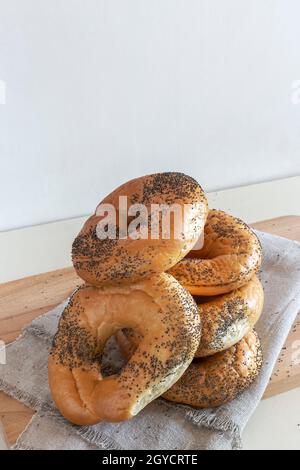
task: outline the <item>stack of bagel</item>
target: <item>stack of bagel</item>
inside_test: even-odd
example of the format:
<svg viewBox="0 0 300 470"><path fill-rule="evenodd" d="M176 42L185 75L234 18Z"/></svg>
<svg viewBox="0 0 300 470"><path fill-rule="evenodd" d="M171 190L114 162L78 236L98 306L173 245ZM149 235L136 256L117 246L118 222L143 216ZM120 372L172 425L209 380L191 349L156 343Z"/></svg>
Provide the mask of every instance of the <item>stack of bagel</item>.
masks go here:
<svg viewBox="0 0 300 470"><path fill-rule="evenodd" d="M258 374L262 363L262 357L259 339L253 328L263 309L263 289L256 275L262 260L261 246L256 236L245 223L222 211L210 210L203 190L193 178L180 173L159 173L131 180L118 188L101 201L95 212L87 221L74 241L72 249L72 258L75 270L85 282L72 295L61 317L48 360L49 382L52 396L61 414L75 424L92 424L102 421L116 422L129 419L138 413L150 402L160 396L167 400L200 408L213 407L226 403L251 384ZM115 237L99 238L98 226L105 218L101 209L114 206L118 215L120 196L125 198L126 207L140 205L148 210L151 216L154 207L170 208L175 205L184 211L184 221L179 236L175 232L175 218L171 218L169 237L160 228L152 238L142 225L135 224L136 233L141 236L125 237L117 221ZM102 357L105 344L114 335L127 362L119 373L104 377L101 368ZM146 229L153 227L153 220L148 216Z"/></svg>

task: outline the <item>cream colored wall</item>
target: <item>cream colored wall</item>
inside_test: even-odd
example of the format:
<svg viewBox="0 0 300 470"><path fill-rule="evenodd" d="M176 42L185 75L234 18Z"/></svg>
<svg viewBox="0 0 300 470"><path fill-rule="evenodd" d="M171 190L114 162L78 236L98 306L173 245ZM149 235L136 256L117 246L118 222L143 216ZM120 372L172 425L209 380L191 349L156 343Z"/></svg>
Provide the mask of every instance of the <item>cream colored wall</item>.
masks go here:
<svg viewBox="0 0 300 470"><path fill-rule="evenodd" d="M102 196L120 183L137 175L159 171L183 171L197 178L207 191L211 191L300 174L300 63L299 56L300 30L299 26L300 2L296 0L147 0L0 0L0 106L0 231L78 216L90 212Z"/></svg>

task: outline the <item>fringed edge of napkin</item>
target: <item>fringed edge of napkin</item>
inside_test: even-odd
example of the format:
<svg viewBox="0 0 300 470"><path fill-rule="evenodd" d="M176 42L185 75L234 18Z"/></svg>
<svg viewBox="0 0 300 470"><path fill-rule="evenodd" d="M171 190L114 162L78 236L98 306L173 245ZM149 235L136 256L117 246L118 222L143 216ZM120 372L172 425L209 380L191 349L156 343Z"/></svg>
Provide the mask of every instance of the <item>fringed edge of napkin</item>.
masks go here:
<svg viewBox="0 0 300 470"><path fill-rule="evenodd" d="M227 433L232 440L232 445L233 449L242 449L241 436L241 432L239 426L226 416L216 416L212 409L202 410L195 409L186 405L172 403L160 398L155 401L173 409L177 409L185 413L185 417L193 422L196 426L203 427L220 432L222 434ZM41 401L37 398L35 398L29 393L22 391L15 386L8 385L3 379L0 379L0 390L37 412L56 413L57 411L54 404L49 404ZM78 427L74 426L74 432L78 434L89 443L94 444L103 449L110 450L123 450L114 440L90 426L84 426ZM42 338L48 342L52 342L52 336L43 326L35 324L29 324L23 330L17 339L9 345L29 335ZM20 435L17 441L12 448L15 449L24 449L26 448L17 442L21 440L27 428L31 423L33 416L24 430ZM36 319L48 314L46 313ZM63 420L67 423L62 416Z"/></svg>
<svg viewBox="0 0 300 470"><path fill-rule="evenodd" d="M233 449L242 449L240 427L225 416L219 417L206 410L198 410L190 408L184 405L173 404L161 399L157 399L157 402L173 409L177 409L185 413L185 417L189 419L196 425L200 427L202 426L206 428L220 432L224 434L228 433L232 440ZM50 404L44 403L33 397L28 393L19 390L17 387L9 385L0 378L0 390L39 413L43 412L52 414L57 412L56 408ZM103 433L89 426L76 427L70 424L73 428L73 431L78 434L89 443L94 444L103 449L108 450L122 450L123 448L117 444L114 440L110 438ZM28 449L21 444L22 437L35 415L34 415L11 449ZM65 418L61 417L64 425L66 424Z"/></svg>
<svg viewBox="0 0 300 470"><path fill-rule="evenodd" d="M242 447L241 432L240 427L229 418L225 415L221 416L216 416L212 408L206 409L199 409L193 408L187 405L175 404L162 399L158 397L157 401L162 402L169 407L173 409L177 409L185 412L185 417L192 421L196 426L203 427L220 432L222 434L228 433L232 440L233 449L241 449Z"/></svg>
<svg viewBox="0 0 300 470"><path fill-rule="evenodd" d="M15 386L10 385L6 383L3 379L0 379L0 391L2 391L11 397L13 397L26 406L27 406L35 411L41 410L42 411L49 411L54 408L46 403L42 402L38 399L33 397L33 396L26 392L22 391Z"/></svg>

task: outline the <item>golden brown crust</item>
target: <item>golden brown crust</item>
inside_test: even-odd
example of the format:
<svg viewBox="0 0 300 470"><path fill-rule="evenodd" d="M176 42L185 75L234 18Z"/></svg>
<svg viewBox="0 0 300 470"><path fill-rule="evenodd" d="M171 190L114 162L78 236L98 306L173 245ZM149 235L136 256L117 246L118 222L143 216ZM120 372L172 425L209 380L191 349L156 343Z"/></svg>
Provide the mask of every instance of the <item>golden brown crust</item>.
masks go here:
<svg viewBox="0 0 300 470"><path fill-rule="evenodd" d="M263 308L264 294L262 286L256 275L247 283L247 284L236 290L229 293L217 296L206 302L198 304L199 311L202 322L202 332L200 345L194 357L202 357L209 356L228 349L239 341L251 330L258 320L261 314Z"/></svg>
<svg viewBox="0 0 300 470"><path fill-rule="evenodd" d="M117 210L120 196L126 196L128 206L138 203L144 204L149 211L152 204L176 204L185 209L186 222L182 239L177 238L172 224L170 239L164 238L160 230L159 239L140 239L122 238L100 240L97 236L96 227L101 217L98 216L97 208L95 214L89 218L74 241L72 249L72 260L78 275L88 283L94 285L111 284L116 282L123 283L135 282L152 274L163 272L169 269L187 254L194 245L204 226L208 210L205 194L197 182L190 177L181 173L160 173L134 179L122 185L105 198L100 204L112 204Z"/></svg>
<svg viewBox="0 0 300 470"><path fill-rule="evenodd" d="M204 245L202 249L192 251L168 271L194 295L205 296L211 296L229 292L242 286L248 282L258 270L261 264L262 258L262 252L260 243L257 237L251 229L242 221L224 212L210 209L204 230Z"/></svg>
<svg viewBox="0 0 300 470"><path fill-rule="evenodd" d="M162 395L165 399L179 403L187 404L199 408L209 408L222 405L232 400L241 392L250 386L257 376L261 368L262 362L262 355L259 338L253 329L240 341L229 349L210 357L196 360L192 363L182 377L166 392Z"/></svg>
<svg viewBox="0 0 300 470"><path fill-rule="evenodd" d="M84 286L75 292L62 315L49 358L48 366L50 387L54 401L63 415L75 424L92 424L102 420L111 421L122 421L135 415L152 400L163 393L167 389L182 375L190 363L199 344L201 329L198 308L190 294L171 276L163 273L129 286L92 287ZM101 355L107 339L125 326L131 328L139 332L143 339L128 362L118 375L103 378L101 374Z"/></svg>

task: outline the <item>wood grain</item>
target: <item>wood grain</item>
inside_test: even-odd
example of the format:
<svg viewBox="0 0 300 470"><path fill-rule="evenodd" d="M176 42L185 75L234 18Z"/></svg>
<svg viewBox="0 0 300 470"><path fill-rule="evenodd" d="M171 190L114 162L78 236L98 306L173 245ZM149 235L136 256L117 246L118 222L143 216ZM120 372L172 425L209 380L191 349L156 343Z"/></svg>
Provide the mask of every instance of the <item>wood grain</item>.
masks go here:
<svg viewBox="0 0 300 470"><path fill-rule="evenodd" d="M8 343L14 340L20 333L22 328L34 318L50 310L60 303L82 282L77 276L73 268L63 269L3 284L0 287L0 339ZM300 321L298 317L291 331L274 370L271 381L265 393L265 398L291 389L300 386L300 365L292 358L296 356L295 344L300 348ZM33 414L33 411L1 392L0 393L0 416L6 432L8 440L11 444L15 442L19 434L23 431ZM300 216L286 216L253 224L254 228L300 241Z"/></svg>
<svg viewBox="0 0 300 470"><path fill-rule="evenodd" d="M270 382L264 394L264 398L267 398L300 386L300 312L299 312L291 329L280 355L274 368ZM294 240L300 241L300 216L287 216L274 219L260 222L252 225L257 229Z"/></svg>

